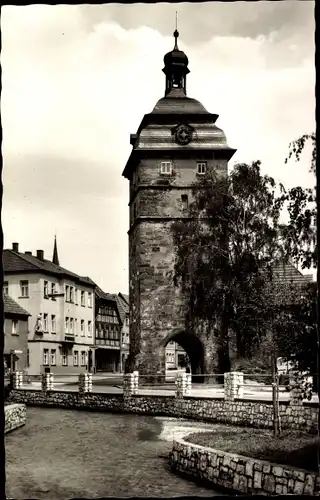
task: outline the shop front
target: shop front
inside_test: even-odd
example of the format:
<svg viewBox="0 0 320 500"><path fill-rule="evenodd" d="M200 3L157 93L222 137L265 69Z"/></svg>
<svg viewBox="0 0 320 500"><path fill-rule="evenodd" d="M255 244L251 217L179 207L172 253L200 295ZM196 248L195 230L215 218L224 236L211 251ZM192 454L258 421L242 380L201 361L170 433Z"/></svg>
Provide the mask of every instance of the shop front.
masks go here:
<svg viewBox="0 0 320 500"><path fill-rule="evenodd" d="M109 372L116 373L120 371L120 348L118 347L104 346L100 346L95 348L95 362L96 372Z"/></svg>

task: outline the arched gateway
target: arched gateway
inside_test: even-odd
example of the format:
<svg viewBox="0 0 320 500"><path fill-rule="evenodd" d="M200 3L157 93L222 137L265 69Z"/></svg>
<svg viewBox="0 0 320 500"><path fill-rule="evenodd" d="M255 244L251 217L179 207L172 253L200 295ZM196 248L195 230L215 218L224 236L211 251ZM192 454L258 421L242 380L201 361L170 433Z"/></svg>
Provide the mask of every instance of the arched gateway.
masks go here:
<svg viewBox="0 0 320 500"><path fill-rule="evenodd" d="M122 175L130 181L129 273L130 331L130 353L126 370L138 369L141 374L165 374L164 348L169 339L177 341L188 353L193 371L197 373L208 373L217 370L217 356L213 332L209 332L200 325L196 332L185 331L185 305L183 297L173 283L173 275L175 252L172 234L172 224L177 220L188 219L186 209L192 198L192 191L198 179L206 175L207 170L215 168L217 176L227 176L228 161L236 151L228 146L225 135L215 124L218 116L207 111L200 102L186 96L186 77L189 72L187 55L179 50L177 41L179 34L175 31L175 48L164 57L164 72L166 77L165 96L158 101L151 113L145 115L136 134L130 135L130 142L133 148Z"/></svg>

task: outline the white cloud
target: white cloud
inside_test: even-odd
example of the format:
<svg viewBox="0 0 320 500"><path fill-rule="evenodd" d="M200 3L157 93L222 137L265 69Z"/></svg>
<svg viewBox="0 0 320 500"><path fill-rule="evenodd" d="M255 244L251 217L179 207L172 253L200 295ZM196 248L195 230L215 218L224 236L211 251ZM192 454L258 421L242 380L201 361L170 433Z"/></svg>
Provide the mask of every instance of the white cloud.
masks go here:
<svg viewBox="0 0 320 500"><path fill-rule="evenodd" d="M135 132L144 114L150 112L159 98L164 95L163 55L173 47L172 37L165 36L156 29L156 19L149 28L142 21L123 28L112 17L112 6L104 6L103 13L109 12L108 20L101 16L88 30L88 6L46 5L34 5L25 7L2 7L2 123L3 127L4 185L3 222L6 246L18 239L24 249L42 247L51 254L52 235L56 227L64 266L92 277L108 290L127 290L127 272L128 186L121 174L130 151L129 134ZM241 161L262 160L265 171L288 184L311 184L307 164L283 166L289 141L314 129L314 50L312 35L293 28L287 23L284 28L274 31L266 28L260 37L250 38L252 25L248 26L248 36L214 36L198 43L184 42L182 29L179 44L189 57L188 95L200 100L209 111L220 115L217 125L225 130L230 145L238 150L233 160Z"/></svg>

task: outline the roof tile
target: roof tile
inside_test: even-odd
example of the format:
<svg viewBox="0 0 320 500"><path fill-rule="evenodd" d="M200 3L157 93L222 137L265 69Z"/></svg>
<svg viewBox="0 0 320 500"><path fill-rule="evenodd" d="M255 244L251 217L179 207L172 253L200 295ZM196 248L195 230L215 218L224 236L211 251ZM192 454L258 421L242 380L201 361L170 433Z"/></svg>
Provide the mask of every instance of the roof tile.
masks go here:
<svg viewBox="0 0 320 500"><path fill-rule="evenodd" d="M19 315L30 316L30 314L9 296L5 294L3 294L4 309L4 313L7 314L14 314Z"/></svg>
<svg viewBox="0 0 320 500"><path fill-rule="evenodd" d="M54 275L66 276L80 281L89 285L96 286L94 282L89 278L80 276L68 270L45 259L42 260L32 255L28 255L16 252L10 249L5 249L3 252L3 265L4 273L17 272L40 271Z"/></svg>

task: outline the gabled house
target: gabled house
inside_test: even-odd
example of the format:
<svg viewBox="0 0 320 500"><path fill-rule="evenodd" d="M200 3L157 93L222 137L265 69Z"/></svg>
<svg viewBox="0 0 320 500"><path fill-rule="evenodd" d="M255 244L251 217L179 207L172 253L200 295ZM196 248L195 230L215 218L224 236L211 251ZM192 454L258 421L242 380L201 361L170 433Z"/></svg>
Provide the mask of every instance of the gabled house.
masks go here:
<svg viewBox="0 0 320 500"><path fill-rule="evenodd" d="M3 294L4 316L4 326L3 330L4 336L4 362L5 374L16 371L22 371L26 372L28 367L28 331L29 327L28 322L30 314L8 295Z"/></svg>
<svg viewBox="0 0 320 500"><path fill-rule="evenodd" d="M121 337L121 331L122 325L121 318L116 299L113 294L105 293L98 285L95 290L95 370L101 372L119 372L121 369L120 363Z"/></svg>
<svg viewBox="0 0 320 500"><path fill-rule="evenodd" d="M29 357L29 375L37 375L43 372L50 371L57 374L76 374L93 369L94 364L95 298L94 292L96 285L90 278L81 276L60 266L56 240L55 240L52 260L45 259L43 250L37 250L35 255L28 251L23 253L19 251L19 243L13 243L12 248L3 250L4 292L12 297L21 307L26 309L30 314L28 339Z"/></svg>

